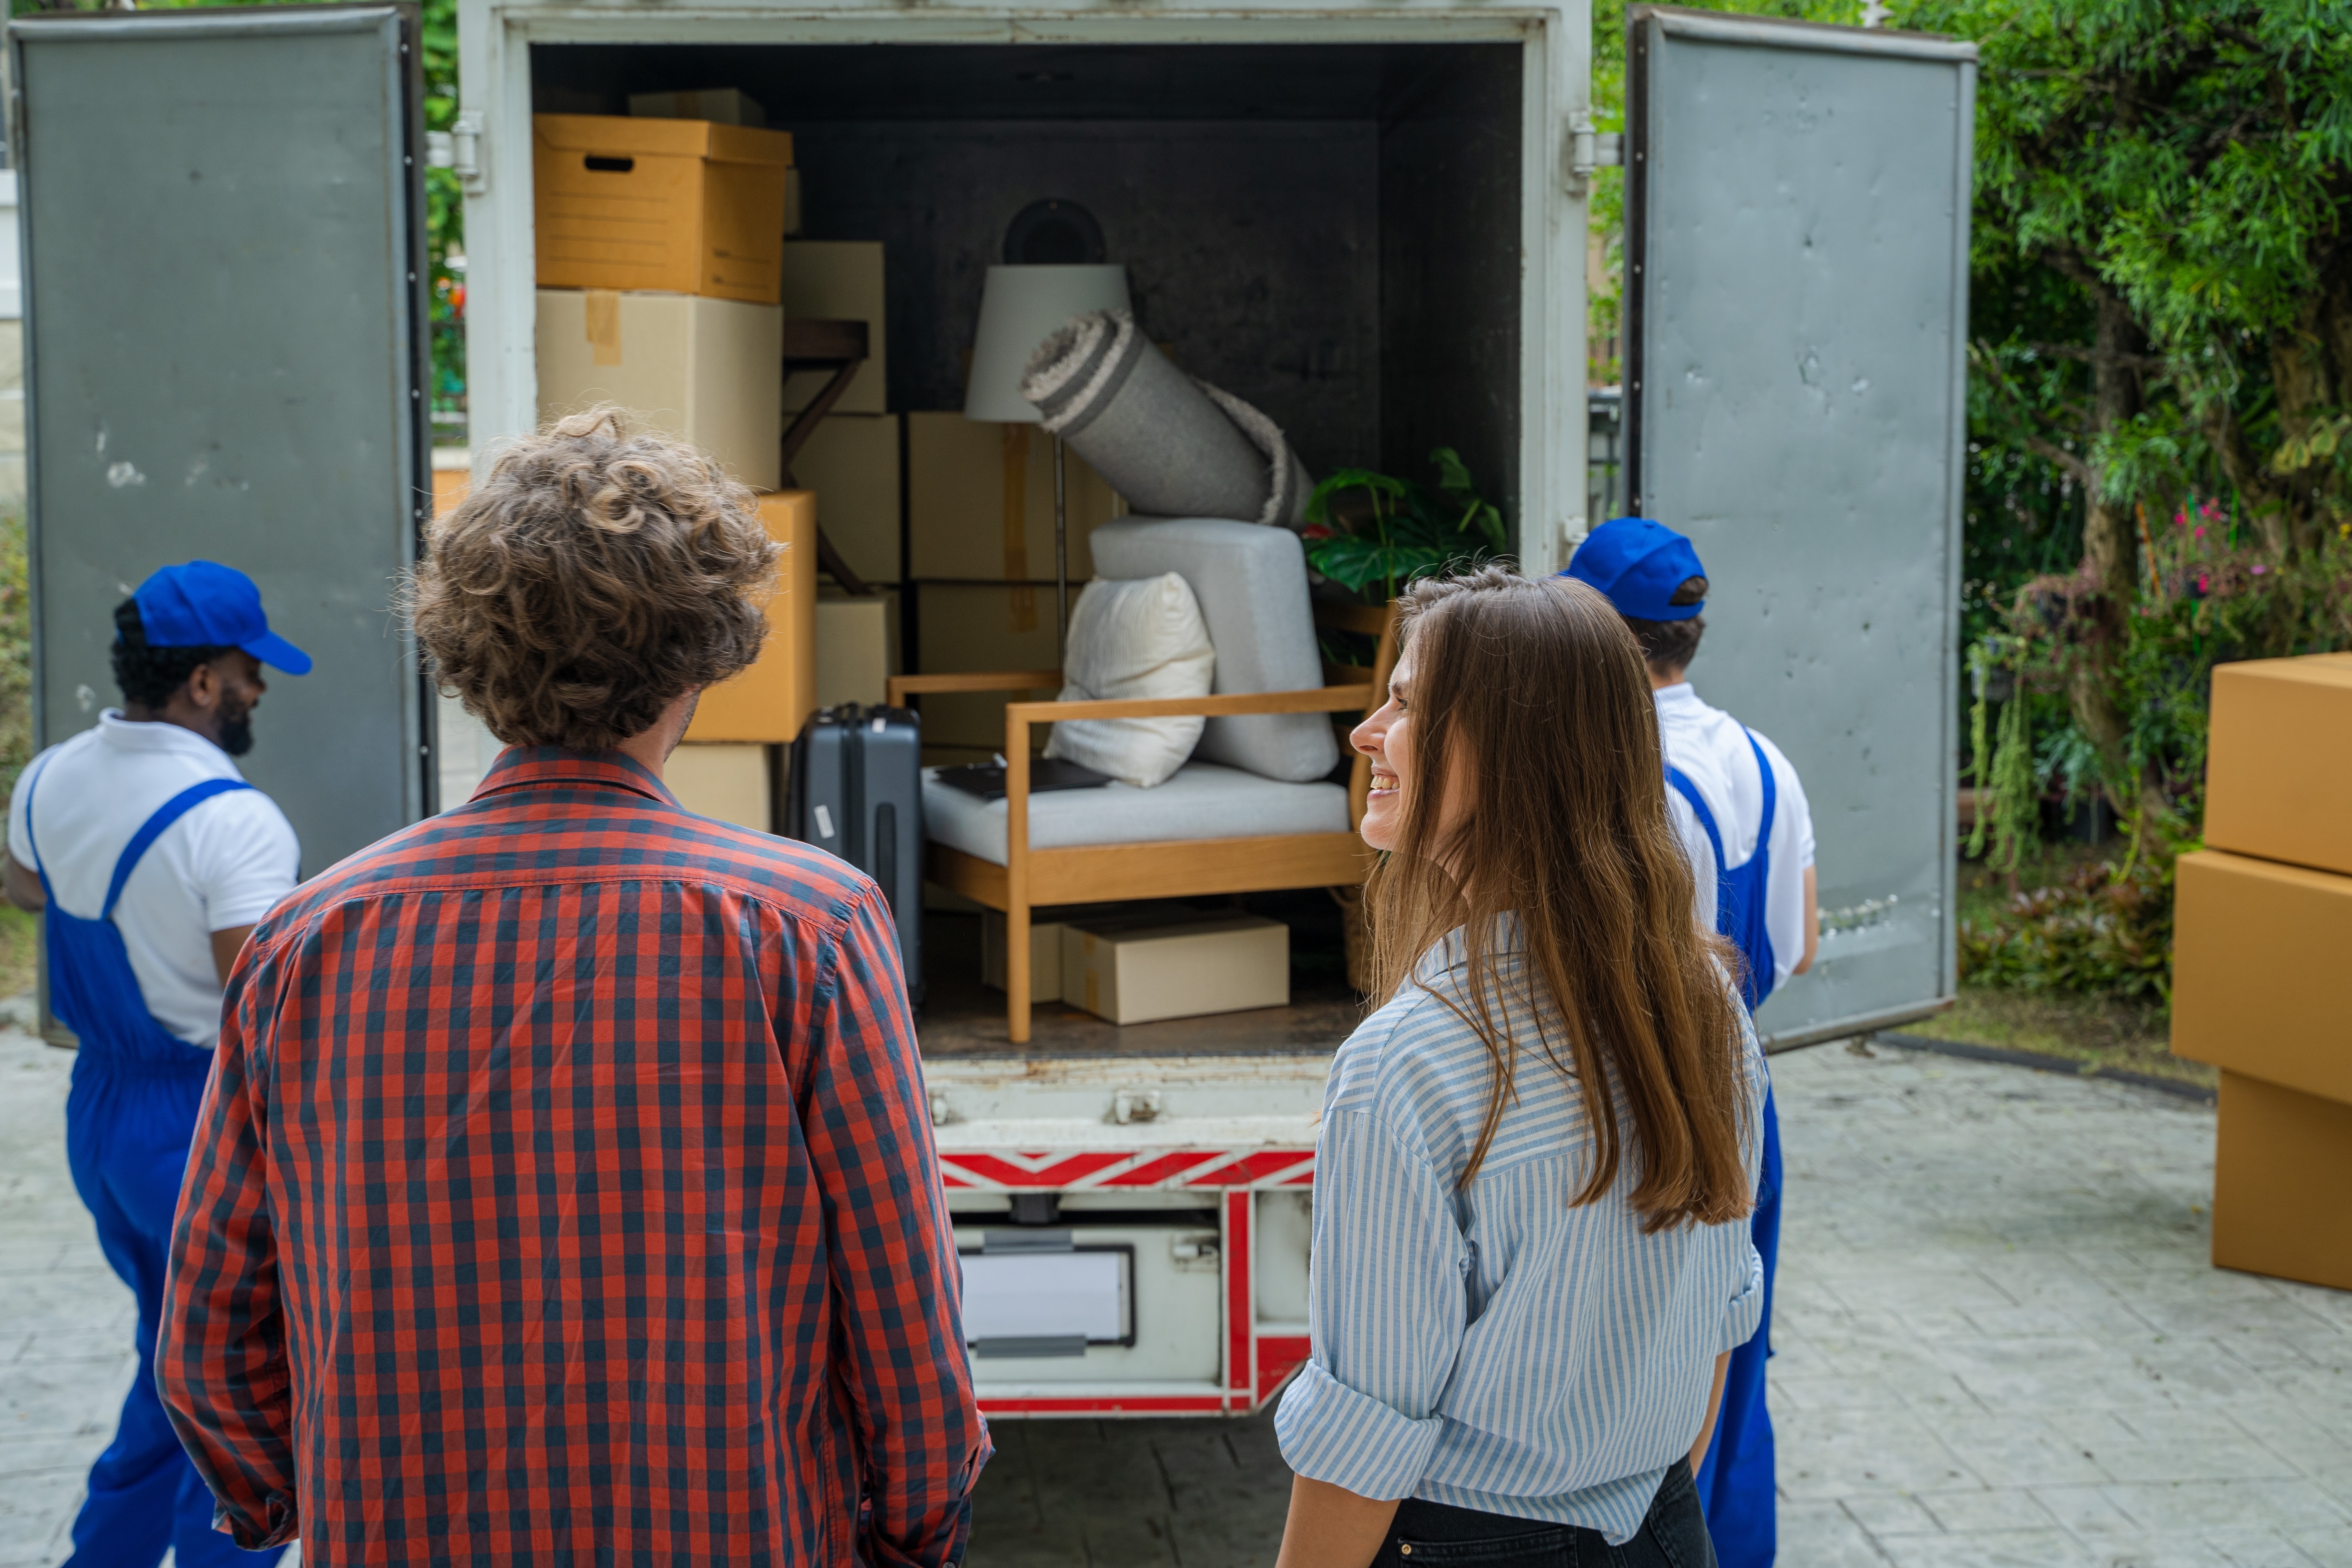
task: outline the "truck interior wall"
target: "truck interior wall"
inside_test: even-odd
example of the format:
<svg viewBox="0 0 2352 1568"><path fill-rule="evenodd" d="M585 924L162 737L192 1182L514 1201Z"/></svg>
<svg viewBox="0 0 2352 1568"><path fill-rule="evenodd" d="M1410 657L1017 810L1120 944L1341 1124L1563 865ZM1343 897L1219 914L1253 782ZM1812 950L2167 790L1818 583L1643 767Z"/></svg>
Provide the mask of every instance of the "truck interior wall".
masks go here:
<svg viewBox="0 0 2352 1568"><path fill-rule="evenodd" d="M1077 200L1101 222L1109 259L1127 263L1140 322L1183 369L1255 403L1286 429L1314 474L1358 466L1427 479L1430 448L1453 445L1515 523L1518 508L1521 50L1515 45L1449 46L541 46L532 50L534 107L542 111L625 113L629 92L740 86L795 135L806 239L883 240L887 250L890 406L906 411L957 408L986 266L1002 259L1004 228L1024 205L1048 196Z"/></svg>
<svg viewBox="0 0 2352 1568"><path fill-rule="evenodd" d="M959 409L987 267L1003 260L1004 231L1019 211L1039 198L1074 199L1101 223L1108 260L1126 264L1139 326L1184 370L1257 405L1285 429L1313 472L1362 463L1377 449L1381 419L1377 132L1369 121L1250 122L1130 120L1109 121L793 122L806 239L882 239L887 262L891 405L904 410Z"/></svg>
<svg viewBox="0 0 2352 1568"><path fill-rule="evenodd" d="M1501 505L1517 541L1518 486L1521 268L1521 56L1505 46L1470 46L1427 51L1433 66L1383 117L1380 142L1381 467L1389 473L1426 479L1430 450L1442 445L1456 448L1486 497Z"/></svg>

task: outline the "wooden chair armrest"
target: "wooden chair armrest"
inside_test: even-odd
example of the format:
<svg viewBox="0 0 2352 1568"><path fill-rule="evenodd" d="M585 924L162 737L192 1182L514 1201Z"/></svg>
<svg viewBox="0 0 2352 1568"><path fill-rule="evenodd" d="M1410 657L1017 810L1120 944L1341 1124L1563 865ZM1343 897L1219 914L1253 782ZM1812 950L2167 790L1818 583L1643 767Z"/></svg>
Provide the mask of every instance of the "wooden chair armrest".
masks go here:
<svg viewBox="0 0 2352 1568"><path fill-rule="evenodd" d="M902 707L904 697L911 694L961 692L987 692L1059 689L1065 682L1060 669L997 672L974 672L910 675L887 678L887 699L889 707Z"/></svg>
<svg viewBox="0 0 2352 1568"><path fill-rule="evenodd" d="M1024 702L1007 704L1006 719L1025 724L1076 720L1363 711L1372 689L1368 682L1281 692L1229 694L1153 700Z"/></svg>

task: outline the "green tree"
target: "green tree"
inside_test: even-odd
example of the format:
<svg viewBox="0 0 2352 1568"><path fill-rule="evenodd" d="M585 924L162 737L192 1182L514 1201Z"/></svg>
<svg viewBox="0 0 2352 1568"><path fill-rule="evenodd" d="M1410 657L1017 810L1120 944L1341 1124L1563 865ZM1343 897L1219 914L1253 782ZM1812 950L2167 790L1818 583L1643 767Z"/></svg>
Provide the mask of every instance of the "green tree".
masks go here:
<svg viewBox="0 0 2352 1568"><path fill-rule="evenodd" d="M1919 0L1899 7L1903 23L1971 38L1980 49L1973 253L1978 283L2040 268L2039 293L2074 296L2037 317L1974 312L1977 435L2047 463L2083 500L2081 556L2073 584L2043 593L2032 610L2058 632L2074 725L2097 752L2110 794L2126 805L2136 717L2122 702L2118 669L2130 616L2149 588L2151 511L2162 526L2193 492L2229 498L2231 519L2283 564L2344 528L2352 418L2352 255L2340 220L2352 184L2352 0Z"/></svg>

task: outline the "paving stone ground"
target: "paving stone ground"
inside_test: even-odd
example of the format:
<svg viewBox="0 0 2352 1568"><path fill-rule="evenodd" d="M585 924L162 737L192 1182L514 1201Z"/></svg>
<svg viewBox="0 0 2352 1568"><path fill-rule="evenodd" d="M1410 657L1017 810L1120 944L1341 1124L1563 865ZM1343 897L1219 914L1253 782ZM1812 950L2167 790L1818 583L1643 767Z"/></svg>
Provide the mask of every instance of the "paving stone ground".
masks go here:
<svg viewBox="0 0 2352 1568"><path fill-rule="evenodd" d="M1775 1060L1790 1166L1771 1394L1780 1436L1782 1562L1789 1568L2352 1568L2352 1295L2214 1270L2207 1261L2213 1121L2210 1110L2147 1089L1878 1048L1868 1056L1832 1045ZM0 1032L0 1566L60 1562L84 1468L107 1438L130 1367L130 1297L106 1270L63 1170L61 1109L70 1059L11 1029ZM976 1505L971 1568L1271 1564L1288 1484L1267 1420L1230 1422L1004 1422Z"/></svg>

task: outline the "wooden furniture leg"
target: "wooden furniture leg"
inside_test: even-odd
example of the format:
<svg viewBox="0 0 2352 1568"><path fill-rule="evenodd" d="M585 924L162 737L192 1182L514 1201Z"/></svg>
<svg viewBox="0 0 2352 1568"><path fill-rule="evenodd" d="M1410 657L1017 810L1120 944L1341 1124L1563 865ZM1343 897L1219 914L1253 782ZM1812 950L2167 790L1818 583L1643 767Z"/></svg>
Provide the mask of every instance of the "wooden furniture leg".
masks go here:
<svg viewBox="0 0 2352 1568"><path fill-rule="evenodd" d="M1032 1036L1030 882L1028 815L1030 775L1029 726L1026 720L1008 710L1006 736L1007 868L1006 888L1008 1033L1012 1044L1026 1044Z"/></svg>

